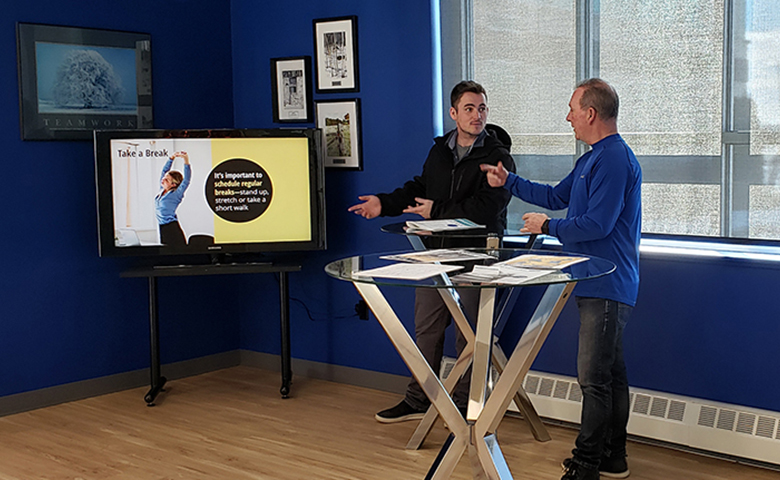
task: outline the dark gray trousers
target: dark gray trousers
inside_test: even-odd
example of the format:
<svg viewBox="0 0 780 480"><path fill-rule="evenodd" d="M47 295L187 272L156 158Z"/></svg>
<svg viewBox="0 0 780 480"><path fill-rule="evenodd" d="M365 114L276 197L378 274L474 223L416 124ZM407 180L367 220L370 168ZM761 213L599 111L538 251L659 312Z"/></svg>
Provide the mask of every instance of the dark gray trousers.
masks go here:
<svg viewBox="0 0 780 480"><path fill-rule="evenodd" d="M451 315L438 290L431 288L418 288L415 294L415 333L417 346L436 374L440 374L440 366L442 361L445 336L445 330L452 321ZM458 289L463 310L473 327L478 315L480 290L475 288L470 289ZM420 410L427 409L430 403L417 381L413 377L407 388L405 399L408 404L414 408ZM470 367L456 386L452 395L456 406L463 409L467 406L471 372ZM459 356L462 351L466 342L457 327L456 349Z"/></svg>

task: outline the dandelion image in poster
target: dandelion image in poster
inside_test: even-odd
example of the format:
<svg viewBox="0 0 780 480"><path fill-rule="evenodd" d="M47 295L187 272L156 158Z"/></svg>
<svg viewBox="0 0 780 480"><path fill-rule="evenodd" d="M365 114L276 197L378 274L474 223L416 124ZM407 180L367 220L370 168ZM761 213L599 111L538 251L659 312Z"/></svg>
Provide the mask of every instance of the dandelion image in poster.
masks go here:
<svg viewBox="0 0 780 480"><path fill-rule="evenodd" d="M324 34L324 41L323 43L325 56L324 57L326 71L329 73L332 78L346 78L349 72L347 71L348 61L346 40L347 36L345 31L329 32Z"/></svg>
<svg viewBox="0 0 780 480"><path fill-rule="evenodd" d="M326 140L327 150L328 157L348 157L352 156L351 149L350 120L349 112L342 117L326 117L324 132Z"/></svg>
<svg viewBox="0 0 780 480"><path fill-rule="evenodd" d="M287 70L282 72L283 80L283 108L288 109L296 109L296 110L304 108L304 95L305 93L303 71L301 70Z"/></svg>
<svg viewBox="0 0 780 480"><path fill-rule="evenodd" d="M136 51L130 48L94 47L83 45L74 45L37 42L35 47L37 83L38 113L73 113L77 111L98 114L136 114L138 109L136 90Z"/></svg>

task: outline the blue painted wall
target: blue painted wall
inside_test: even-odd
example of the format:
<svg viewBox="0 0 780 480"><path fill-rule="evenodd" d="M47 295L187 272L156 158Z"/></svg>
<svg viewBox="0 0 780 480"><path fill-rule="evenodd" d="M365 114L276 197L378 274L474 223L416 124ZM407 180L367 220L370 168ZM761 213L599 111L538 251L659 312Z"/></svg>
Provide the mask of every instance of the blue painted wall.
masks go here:
<svg viewBox="0 0 780 480"><path fill-rule="evenodd" d="M159 128L272 127L270 58L313 54L312 18L358 15L361 90L355 94L315 94L314 99L361 98L364 171L326 171L328 251L299 255L304 270L290 275L293 355L297 358L405 375L406 370L376 322L358 320L352 310L359 297L351 285L326 277L322 268L331 260L358 253L404 249L407 241L378 231L387 219L366 221L345 211L359 195L392 189L418 172L433 136L431 13L427 1L363 2L352 0L282 2L173 0L128 2L32 0L7 6L0 23L0 130L4 152L0 247L6 254L0 274L0 396L148 367L147 287L143 280L118 278L128 260L98 259L91 143L87 142L21 142L19 134L14 24L18 21L148 32L152 35L155 124ZM728 260L687 260L643 256L639 303L625 337L631 383L636 387L780 411L780 392L770 373L780 370L776 346L780 333L772 287L780 283L780 270L769 265ZM278 286L272 275L160 279L162 361L168 363L241 348L279 354ZM533 368L574 376L577 321L576 309L568 305ZM518 333L538 292L527 288L504 337L506 349ZM387 293L404 321L411 325L412 291L397 288Z"/></svg>
<svg viewBox="0 0 780 480"><path fill-rule="evenodd" d="M98 258L93 154L91 141L57 142L20 141L15 22L23 22L146 32L152 35L154 114L157 128L231 127L233 123L233 92L229 3L174 0L125 2L35 0L5 3L0 21L0 136L3 164L0 217L0 249L4 254L0 277L0 396L12 394L149 367L147 283L142 279L119 279L121 270L131 264L125 260ZM162 362L167 363L235 349L239 346L238 306L216 301L238 286L237 279L188 278L159 280Z"/></svg>
<svg viewBox="0 0 780 480"><path fill-rule="evenodd" d="M308 55L314 57L313 19L357 15L358 29L360 92L347 94L314 94L314 101L359 97L362 108L362 136L364 172L326 169L328 251L305 255L304 271L290 275L291 296L302 300L306 306L295 301L291 304L293 356L297 358L396 373L406 373L405 367L376 322L360 321L354 314L354 305L360 298L353 286L326 276L322 268L330 261L356 253L409 248L405 238L383 234L378 230L388 219L368 221L347 212L347 208L358 201L357 196L393 189L419 172L433 138L431 13L427 2L408 0L397 2L334 1L330 2L305 1L292 8L285 2L233 1L232 34L234 62L236 127L273 127L272 108L270 58ZM242 316L242 348L278 354L278 326L273 322L274 331L256 320L258 311L276 312L276 284L272 279L258 279L258 286L249 286ZM411 324L412 292L403 288L389 294L407 309L405 317ZM252 297L251 290L256 288L270 293Z"/></svg>

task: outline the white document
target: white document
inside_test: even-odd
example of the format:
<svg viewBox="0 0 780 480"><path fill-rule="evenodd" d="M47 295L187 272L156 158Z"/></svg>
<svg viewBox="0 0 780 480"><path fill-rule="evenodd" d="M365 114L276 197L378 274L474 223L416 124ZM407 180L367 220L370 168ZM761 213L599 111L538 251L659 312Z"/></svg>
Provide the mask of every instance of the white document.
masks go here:
<svg viewBox="0 0 780 480"><path fill-rule="evenodd" d="M554 269L560 269L568 267L575 264L589 260L587 257L580 257L557 255L524 254L499 263L502 265L508 265L527 268Z"/></svg>
<svg viewBox="0 0 780 480"><path fill-rule="evenodd" d="M467 219L462 218L460 219L424 220L416 221L407 221L406 224L410 229L417 230L435 232L459 230L479 228L485 228L485 226L477 224Z"/></svg>
<svg viewBox="0 0 780 480"><path fill-rule="evenodd" d="M463 261L489 259L495 258L485 253L475 252L459 249L434 249L402 254L380 256L380 258L390 260L417 263L447 262L456 261Z"/></svg>
<svg viewBox="0 0 780 480"><path fill-rule="evenodd" d="M529 268L518 267L502 264L495 264L491 266L475 266L471 272L459 274L451 278L453 282L493 283L502 284L519 285L548 274L556 272L556 270L533 269Z"/></svg>
<svg viewBox="0 0 780 480"><path fill-rule="evenodd" d="M408 280L421 280L441 274L461 269L464 267L449 265L442 265L427 263L397 263L381 267L356 272L352 275L361 277L384 278Z"/></svg>

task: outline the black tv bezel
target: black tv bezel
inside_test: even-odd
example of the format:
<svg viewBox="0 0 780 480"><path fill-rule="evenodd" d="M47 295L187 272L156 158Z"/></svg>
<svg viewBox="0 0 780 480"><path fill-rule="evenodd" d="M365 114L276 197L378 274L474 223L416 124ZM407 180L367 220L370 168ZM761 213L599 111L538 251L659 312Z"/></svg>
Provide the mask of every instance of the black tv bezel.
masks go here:
<svg viewBox="0 0 780 480"><path fill-rule="evenodd" d="M99 247L99 257L167 256L238 254L260 254L264 253L326 250L324 168L321 157L321 130L312 128L295 129L152 129L94 130L94 151ZM253 242L176 247L160 245L133 246L119 247L115 245L114 232L113 190L110 141L117 139L161 139L166 138L306 138L308 142L309 160L310 224L312 238L307 241L275 242Z"/></svg>

